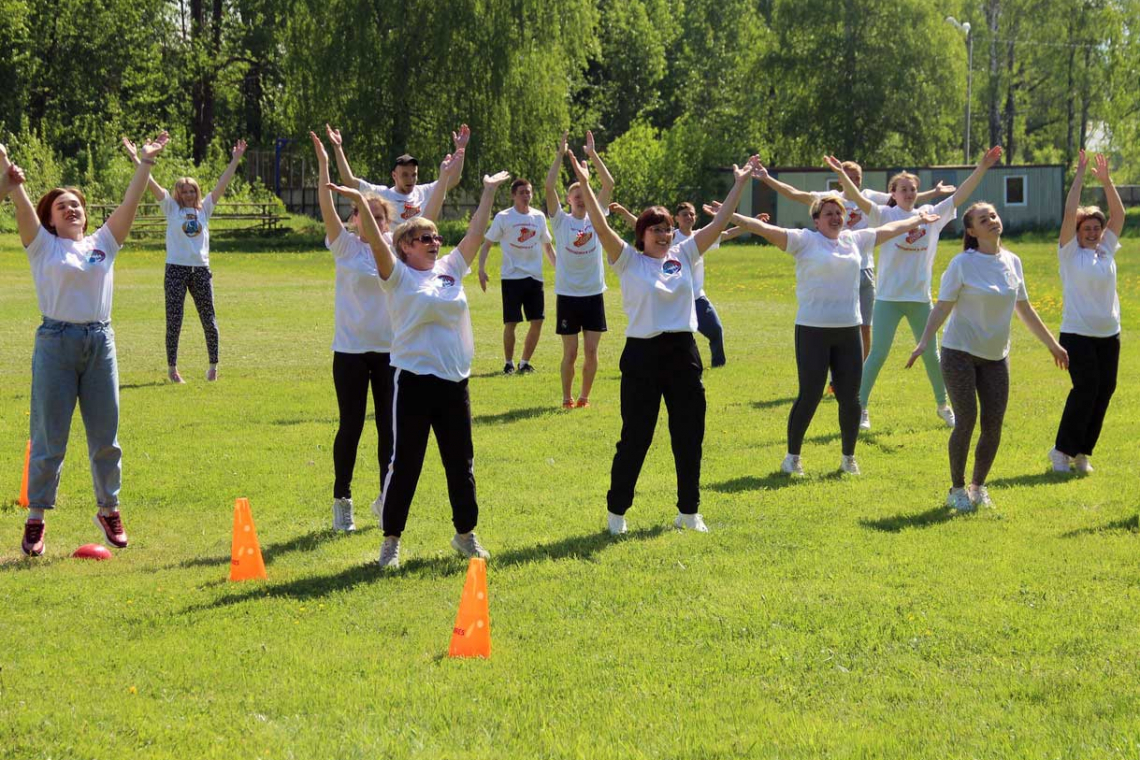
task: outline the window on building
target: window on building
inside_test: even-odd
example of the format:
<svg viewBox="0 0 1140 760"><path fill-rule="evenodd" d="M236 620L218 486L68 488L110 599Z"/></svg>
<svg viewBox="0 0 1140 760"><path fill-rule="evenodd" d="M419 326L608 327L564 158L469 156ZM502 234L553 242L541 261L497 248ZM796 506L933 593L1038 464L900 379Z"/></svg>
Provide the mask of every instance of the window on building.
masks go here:
<svg viewBox="0 0 1140 760"><path fill-rule="evenodd" d="M1025 175L1009 175L1004 178L1004 206L1027 206L1027 179Z"/></svg>
<svg viewBox="0 0 1140 760"><path fill-rule="evenodd" d="M827 183L827 190L830 192L835 192L843 195L843 188L840 180L836 179L829 179Z"/></svg>

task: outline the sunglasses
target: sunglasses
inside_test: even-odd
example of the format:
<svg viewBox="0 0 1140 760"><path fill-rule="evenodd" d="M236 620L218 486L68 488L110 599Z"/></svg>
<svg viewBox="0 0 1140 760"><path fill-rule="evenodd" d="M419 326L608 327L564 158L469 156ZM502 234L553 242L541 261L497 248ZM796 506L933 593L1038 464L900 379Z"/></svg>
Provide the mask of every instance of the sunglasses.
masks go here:
<svg viewBox="0 0 1140 760"><path fill-rule="evenodd" d="M426 245L429 245L433 243L442 244L443 240L443 237L437 233L424 233L411 239L414 241L418 241Z"/></svg>
<svg viewBox="0 0 1140 760"><path fill-rule="evenodd" d="M674 228L670 226L663 226L659 225L647 228L649 232L655 234L671 234L674 232Z"/></svg>

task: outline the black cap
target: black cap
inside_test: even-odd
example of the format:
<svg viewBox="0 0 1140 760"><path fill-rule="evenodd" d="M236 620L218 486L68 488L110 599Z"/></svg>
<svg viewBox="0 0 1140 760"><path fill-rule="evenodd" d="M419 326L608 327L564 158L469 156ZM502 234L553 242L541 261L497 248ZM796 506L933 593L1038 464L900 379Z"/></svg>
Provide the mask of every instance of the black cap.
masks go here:
<svg viewBox="0 0 1140 760"><path fill-rule="evenodd" d="M411 155L405 153L395 159L394 168L405 165L416 165L418 168L418 160Z"/></svg>

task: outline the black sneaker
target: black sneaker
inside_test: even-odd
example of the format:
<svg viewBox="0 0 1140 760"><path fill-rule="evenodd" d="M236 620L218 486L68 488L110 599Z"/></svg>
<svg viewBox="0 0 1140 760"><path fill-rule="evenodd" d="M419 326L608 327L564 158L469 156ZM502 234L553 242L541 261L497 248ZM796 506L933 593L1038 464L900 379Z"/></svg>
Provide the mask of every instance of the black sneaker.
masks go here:
<svg viewBox="0 0 1140 760"><path fill-rule="evenodd" d="M525 374L531 374L536 371L534 367L529 363L519 364L518 372L520 375Z"/></svg>
<svg viewBox="0 0 1140 760"><path fill-rule="evenodd" d="M21 548L24 554L30 556L42 556L45 547L44 538L45 526L43 520L34 520L28 519L25 524Z"/></svg>
<svg viewBox="0 0 1140 760"><path fill-rule="evenodd" d="M513 362L507 361L504 366L503 371L503 375L513 375L516 371Z"/></svg>

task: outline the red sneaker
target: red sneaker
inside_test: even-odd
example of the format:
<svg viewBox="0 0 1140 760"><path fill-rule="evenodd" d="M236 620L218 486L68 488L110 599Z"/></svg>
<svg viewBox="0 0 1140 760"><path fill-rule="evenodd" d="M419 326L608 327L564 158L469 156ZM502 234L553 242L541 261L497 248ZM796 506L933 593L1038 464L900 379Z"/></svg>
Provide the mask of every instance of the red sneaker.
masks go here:
<svg viewBox="0 0 1140 760"><path fill-rule="evenodd" d="M590 404L589 400L585 398L579 398L576 403L576 408L589 408Z"/></svg>
<svg viewBox="0 0 1140 760"><path fill-rule="evenodd" d="M562 403L562 408L566 409L570 409L574 408L574 402L570 400L564 400Z"/></svg>
<svg viewBox="0 0 1140 760"><path fill-rule="evenodd" d="M29 519L25 524L24 532L21 547L24 554L30 556L42 556L45 546L43 537L45 530L45 525L43 520L33 520Z"/></svg>
<svg viewBox="0 0 1140 760"><path fill-rule="evenodd" d="M116 548L124 548L128 546L128 538L122 523L120 514L117 510L109 515L105 515L98 511L94 517L94 523L101 529L109 543Z"/></svg>

